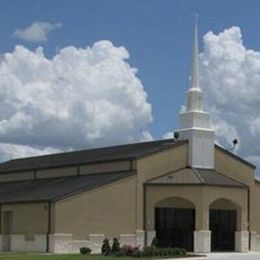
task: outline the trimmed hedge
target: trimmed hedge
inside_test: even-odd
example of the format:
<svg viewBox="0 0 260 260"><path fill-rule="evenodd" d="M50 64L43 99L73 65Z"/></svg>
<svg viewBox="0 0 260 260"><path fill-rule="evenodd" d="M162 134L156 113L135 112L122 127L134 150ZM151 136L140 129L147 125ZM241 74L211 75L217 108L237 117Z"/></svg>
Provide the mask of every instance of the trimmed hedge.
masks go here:
<svg viewBox="0 0 260 260"><path fill-rule="evenodd" d="M141 250L137 247L133 247L129 245L124 245L121 249L121 250L116 253L115 256L121 257L125 256L140 257L166 257L181 256L185 256L187 253L186 249L180 248L159 248L152 246L148 247L144 247L143 250Z"/></svg>
<svg viewBox="0 0 260 260"><path fill-rule="evenodd" d="M153 241L152 246L144 247L145 248L141 249L138 247L130 245L123 245L121 248L118 239L114 238L112 248L111 247L108 239L104 239L102 247L101 249L102 255L106 256L113 255L119 257L125 257L129 256L134 257L166 257L183 256L187 255L187 253L186 249L182 248L160 248L156 246L158 242L156 239Z"/></svg>

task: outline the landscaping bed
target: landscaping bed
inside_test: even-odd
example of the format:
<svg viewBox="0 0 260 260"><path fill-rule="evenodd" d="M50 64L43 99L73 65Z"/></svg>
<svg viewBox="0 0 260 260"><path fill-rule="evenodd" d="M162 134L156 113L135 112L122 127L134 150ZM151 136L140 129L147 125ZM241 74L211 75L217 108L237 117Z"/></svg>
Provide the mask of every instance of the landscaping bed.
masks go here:
<svg viewBox="0 0 260 260"><path fill-rule="evenodd" d="M138 259L143 260L152 259L161 259L164 257L147 257L143 258L143 257L138 258L134 257L122 257L124 258L114 256L110 256L92 255L78 255L80 254L74 255L60 255L40 254L15 254L9 253L11 254L0 254L0 260L10 260L8 259L15 260L84 260L82 259L89 260L117 260L122 259L131 260ZM192 257L192 255L188 255L184 257Z"/></svg>

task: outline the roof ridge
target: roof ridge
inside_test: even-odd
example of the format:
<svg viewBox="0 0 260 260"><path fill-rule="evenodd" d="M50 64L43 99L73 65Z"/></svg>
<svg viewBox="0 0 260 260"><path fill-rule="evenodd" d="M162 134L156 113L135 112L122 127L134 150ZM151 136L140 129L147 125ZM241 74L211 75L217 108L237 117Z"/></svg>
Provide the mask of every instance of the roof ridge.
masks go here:
<svg viewBox="0 0 260 260"><path fill-rule="evenodd" d="M240 183L242 185L248 186L248 185L242 182L231 177L219 172L216 170L215 171L216 173L229 179L236 182Z"/></svg>
<svg viewBox="0 0 260 260"><path fill-rule="evenodd" d="M194 173L197 177L201 183L205 184L205 181L200 175L196 168L191 167L191 169L192 169Z"/></svg>

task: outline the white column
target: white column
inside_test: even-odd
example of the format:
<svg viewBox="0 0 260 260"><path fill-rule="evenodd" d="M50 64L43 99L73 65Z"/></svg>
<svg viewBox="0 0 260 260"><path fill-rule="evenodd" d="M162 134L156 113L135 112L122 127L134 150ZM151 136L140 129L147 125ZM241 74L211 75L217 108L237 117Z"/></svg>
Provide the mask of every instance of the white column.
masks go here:
<svg viewBox="0 0 260 260"><path fill-rule="evenodd" d="M207 230L200 230L198 231L194 231L194 252L197 253L209 253L211 250L211 231Z"/></svg>
<svg viewBox="0 0 260 260"><path fill-rule="evenodd" d="M249 248L249 232L247 231L239 231L235 232L235 251L240 252L248 252Z"/></svg>
<svg viewBox="0 0 260 260"><path fill-rule="evenodd" d="M250 232L251 240L251 251L260 251L260 235L258 235L256 231L252 231Z"/></svg>
<svg viewBox="0 0 260 260"><path fill-rule="evenodd" d="M143 230L137 230L135 231L136 235L136 246L140 246L140 248L143 248L144 247L145 233Z"/></svg>

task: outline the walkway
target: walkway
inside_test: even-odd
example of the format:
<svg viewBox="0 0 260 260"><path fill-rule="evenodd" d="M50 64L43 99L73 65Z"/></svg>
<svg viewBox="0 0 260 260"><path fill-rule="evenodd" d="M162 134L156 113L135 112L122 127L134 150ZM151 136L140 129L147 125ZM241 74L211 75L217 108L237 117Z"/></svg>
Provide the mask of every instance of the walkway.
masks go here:
<svg viewBox="0 0 260 260"><path fill-rule="evenodd" d="M250 252L248 253L211 253L206 255L208 256L204 257L188 258L178 258L180 259L195 260L214 259L219 260L217 259L232 260L260 260L260 252Z"/></svg>

